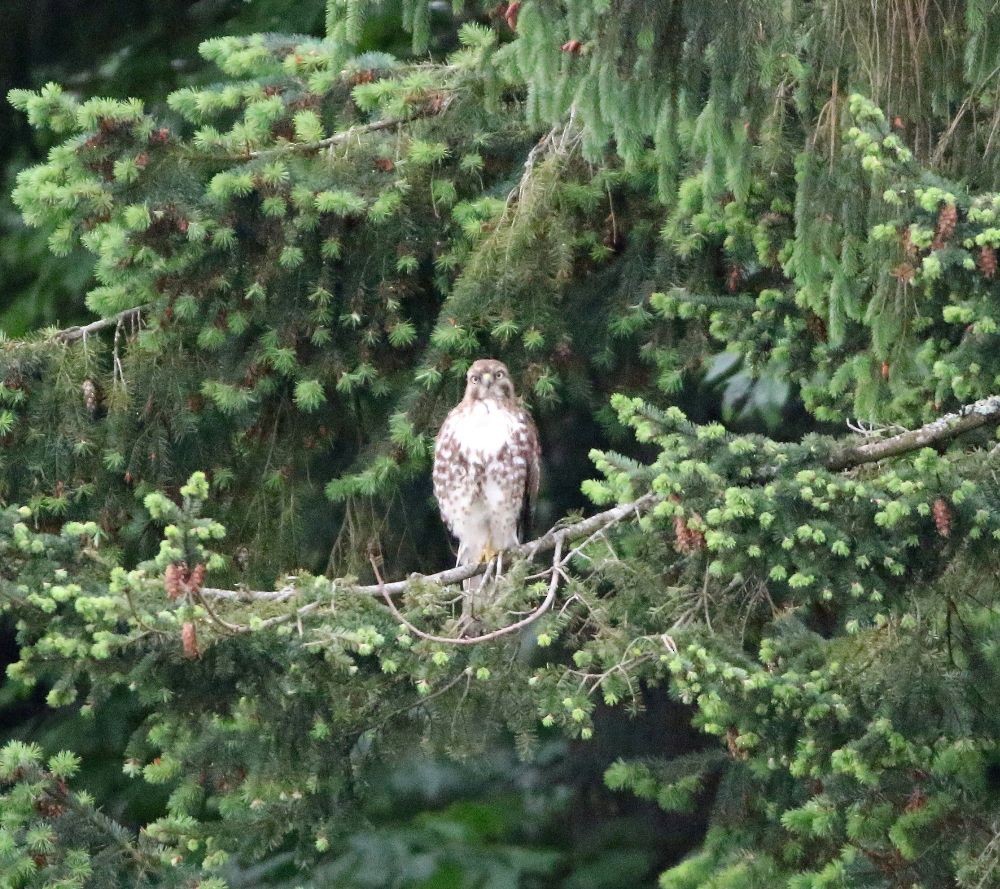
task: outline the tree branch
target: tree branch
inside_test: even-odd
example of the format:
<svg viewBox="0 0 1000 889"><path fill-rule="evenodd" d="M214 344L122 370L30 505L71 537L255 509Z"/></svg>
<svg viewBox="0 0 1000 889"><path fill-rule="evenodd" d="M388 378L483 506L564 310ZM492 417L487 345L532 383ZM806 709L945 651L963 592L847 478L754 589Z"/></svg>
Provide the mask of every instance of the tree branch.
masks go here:
<svg viewBox="0 0 1000 889"><path fill-rule="evenodd" d="M139 317L144 310L149 307L143 305L124 310L115 315L92 322L82 326L75 326L54 332L49 338L65 343L87 338L91 334L99 332L110 327L114 327L126 320Z"/></svg>
<svg viewBox="0 0 1000 889"><path fill-rule="evenodd" d="M827 462L827 467L832 470L841 470L895 456L945 441L989 423L1000 423L1000 395L993 395L963 407L958 411L941 417L921 427L883 439L862 444L844 446L833 454Z"/></svg>
<svg viewBox="0 0 1000 889"><path fill-rule="evenodd" d="M92 806L80 801L78 794L70 791L63 782L47 770L39 769L39 777L46 782L42 794L60 807L71 810L78 817L87 822L106 836L110 845L117 847L121 853L129 858L134 866L144 872L155 872L161 863L158 857L145 852L129 839L129 831L125 826Z"/></svg>
<svg viewBox="0 0 1000 889"><path fill-rule="evenodd" d="M554 527L540 537L508 550L507 554L530 559L541 553L563 548L568 541L587 537L632 515L640 516L649 511L661 498L656 494L650 492L633 501L615 507L570 525ZM430 575L412 574L406 579L387 583L367 585L347 584L340 578L329 582L329 594L361 595L387 597L403 594L412 582L420 581L444 586L458 583L482 573L486 568L488 563L473 565L463 565ZM202 596L216 599L240 601L286 602L298 595L295 587L289 586L277 591L242 591L204 587L201 591ZM292 611L264 620L253 627L233 625L238 633L265 629L307 616L321 608L327 602L325 598L311 601ZM544 612L540 611L531 617L532 621Z"/></svg>
<svg viewBox="0 0 1000 889"><path fill-rule="evenodd" d="M563 562L562 555L563 539L556 542L551 572L550 584L545 598L537 608L521 620L478 636L445 637L426 633L411 623L397 608L383 586L383 597L391 613L407 630L422 639L438 643L457 645L472 645L484 643L508 635L526 627L533 623L550 609L554 603Z"/></svg>
<svg viewBox="0 0 1000 889"><path fill-rule="evenodd" d="M249 151L246 155L247 159L275 156L291 152L300 152L317 151L348 142L357 137L369 133L391 128L423 118L435 116L444 112L452 102L454 96L450 95L442 98L440 102L428 102L408 115L387 118L369 123L356 125L318 141L305 143L290 143L276 147Z"/></svg>
<svg viewBox="0 0 1000 889"><path fill-rule="evenodd" d="M881 440L855 445L846 445L833 453L826 463L827 468L838 471L900 455L943 441L992 422L1000 423L1000 395L994 395L966 406L914 430L909 430ZM541 536L509 550L509 555L531 559L542 553L561 548L569 541L587 537L631 516L641 517L663 498L659 494L649 492L634 500L569 525L557 525ZM414 573L404 580L367 585L349 584L338 578L329 582L329 594L367 595L387 598L404 593L411 584L418 581L446 586L456 584L483 573L488 566L484 564L464 565L429 575ZM297 590L290 585L278 591L246 591L204 588L201 594L214 599L241 601L286 602L297 596ZM293 611L270 618L257 625L258 630L303 617L319 609L326 599L311 601ZM544 604L525 619L529 624L544 612ZM493 632L501 635L525 623L521 622L511 628ZM434 641L456 642L452 638L434 637ZM239 627L237 632L248 632L250 627ZM398 617L398 608L392 611Z"/></svg>

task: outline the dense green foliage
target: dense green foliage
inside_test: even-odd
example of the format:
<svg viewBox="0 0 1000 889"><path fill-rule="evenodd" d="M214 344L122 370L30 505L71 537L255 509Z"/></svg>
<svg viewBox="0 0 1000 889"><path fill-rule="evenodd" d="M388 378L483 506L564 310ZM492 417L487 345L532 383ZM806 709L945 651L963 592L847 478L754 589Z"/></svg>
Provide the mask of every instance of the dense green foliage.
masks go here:
<svg viewBox="0 0 1000 889"><path fill-rule="evenodd" d="M322 27L323 13L318 4L297 3L292 0L256 0L251 4L240 2L194 3L189 0L111 0L82 5L71 0L7 0L0 65L0 91L5 95L12 88L36 88L53 79L66 84L78 95L135 95L161 108L168 93L183 85L204 82L212 77L210 67L196 55L199 41L211 36L275 30L313 31ZM23 115L6 102L0 104L0 179L3 183L0 212L0 328L17 335L50 322L71 323L87 316L82 297L90 283L92 264L85 250L75 249L66 257L55 257L48 251L46 231L25 228L8 197L18 171L43 159L59 136L30 128Z"/></svg>
<svg viewBox="0 0 1000 889"><path fill-rule="evenodd" d="M998 392L1000 16L988 0L914 9L913 4L745 0L727 5L591 0L457 6L453 21L419 0L400 4L413 54L363 52L366 2L329 0L326 39L273 35L209 39L200 50L222 79L171 93L162 114L128 99L79 99L55 85L10 94L32 123L66 139L18 179L13 199L59 254L81 245L94 256L88 307L108 324L0 343L0 600L17 620L22 659L8 673L19 683L49 682L54 706L84 696L88 710L126 687L149 715L129 743L125 771L169 791L167 813L130 838L70 786L75 759L10 745L1 760L0 871L13 886L92 886L163 881L212 887L271 850L285 851L321 885L335 844L372 796L382 767L418 749L468 757L506 730L529 759L552 733L594 741L597 706L639 708L657 685L690 706L705 749L617 762L605 780L671 810L711 807L709 834L694 854L662 875L663 887L1000 886L998 569L1000 452L986 430L907 445L880 461L840 442L846 421L859 417L872 441ZM516 562L497 585L478 640L455 639L456 588L415 576L391 606L368 581L442 568L447 558L426 487L431 438L473 358L503 356L541 419L552 479L567 471L565 437L590 447L599 476L582 487L594 506L635 503L580 540L567 531L550 560ZM684 417L698 380L739 370L726 391L732 420L760 410L771 438ZM544 853L507 859L503 880L545 886L556 865ZM810 417L802 438L774 410L788 385ZM995 399L975 406L987 425L1000 415ZM553 482L550 509L572 503ZM523 633L502 630L529 612Z"/></svg>

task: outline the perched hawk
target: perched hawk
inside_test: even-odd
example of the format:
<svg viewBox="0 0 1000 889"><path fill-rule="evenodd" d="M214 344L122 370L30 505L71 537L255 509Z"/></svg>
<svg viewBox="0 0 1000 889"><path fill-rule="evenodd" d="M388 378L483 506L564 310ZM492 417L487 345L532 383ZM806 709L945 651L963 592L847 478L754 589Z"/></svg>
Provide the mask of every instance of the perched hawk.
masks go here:
<svg viewBox="0 0 1000 889"><path fill-rule="evenodd" d="M540 452L536 425L517 397L508 370L501 361L480 358L469 367L464 398L447 416L436 439L433 472L434 492L446 525L459 542L457 564L478 564L515 545L527 528L539 486Z"/></svg>

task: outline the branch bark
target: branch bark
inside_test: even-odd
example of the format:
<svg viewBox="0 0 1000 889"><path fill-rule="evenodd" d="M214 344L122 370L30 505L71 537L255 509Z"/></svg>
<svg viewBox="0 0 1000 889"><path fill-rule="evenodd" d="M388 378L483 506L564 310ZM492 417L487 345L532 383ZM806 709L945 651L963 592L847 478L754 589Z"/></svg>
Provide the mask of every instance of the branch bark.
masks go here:
<svg viewBox="0 0 1000 889"><path fill-rule="evenodd" d="M137 306L123 311L115 315L95 321L85 325L66 328L55 332L50 338L65 343L85 339L90 335L115 326L124 321L134 318L138 318L147 306Z"/></svg>
<svg viewBox="0 0 1000 889"><path fill-rule="evenodd" d="M896 456L954 438L963 433L990 423L1000 423L1000 395L993 395L963 407L958 411L943 416L921 427L883 439L858 445L848 445L835 452L827 462L827 468L837 471Z"/></svg>
<svg viewBox="0 0 1000 889"><path fill-rule="evenodd" d="M423 118L435 116L444 112L452 102L454 95L444 96L438 104L429 102L408 115L387 118L369 123L356 125L318 141L306 143L290 143L276 147L249 151L246 155L247 159L276 156L292 152L303 152L316 151L346 143L362 135L391 128Z"/></svg>
<svg viewBox="0 0 1000 889"><path fill-rule="evenodd" d="M550 582L546 596L540 605L523 619L478 636L445 637L427 633L414 625L398 610L383 585L383 597L388 608L395 618L410 632L422 639L442 644L460 645L473 645L485 643L518 631L533 623L550 610L555 600L563 562L562 554L563 540L559 539L555 546Z"/></svg>
<svg viewBox="0 0 1000 889"><path fill-rule="evenodd" d="M509 555L532 558L539 554L554 550L561 552L565 544L572 540L584 538L634 515L638 517L649 511L662 498L651 492L633 501L615 507L570 525L554 527L540 537L507 551ZM405 580L367 585L346 584L340 579L330 580L329 593L332 597L337 594L389 597L402 594L412 582L420 581L443 585L457 584L486 570L488 563L474 565L463 565L430 575L412 574ZM241 591L205 587L200 591L202 596L222 600L276 602L286 602L296 597L297 591L292 586L276 591ZM327 602L325 598L311 601L296 609L265 620L252 627L244 625L232 625L232 632L241 633L265 629L302 618L320 609ZM541 609L530 618L529 624L552 605L548 596ZM549 595L554 599L554 587ZM527 623L519 623L516 629Z"/></svg>
<svg viewBox="0 0 1000 889"><path fill-rule="evenodd" d="M839 471L897 456L949 439L989 423L1000 423L1000 395L994 395L971 404L918 428L877 441L843 446L826 461L827 469ZM633 515L639 517L650 511L662 498L651 491L634 500L569 525L557 525L541 536L509 550L510 555L530 559L563 546L571 540L585 538ZM484 564L465 565L428 575L414 573L404 580L367 585L349 584L340 579L330 581L329 590L330 596L339 593L389 598L404 593L411 583L420 581L443 585L453 585L483 573L488 566ZM276 591L245 591L204 588L201 595L220 600L283 602L293 599L298 594L293 586ZM293 611L264 620L256 628L265 628L303 617L319 609L326 600L314 600ZM237 632L248 632L250 627L239 627Z"/></svg>

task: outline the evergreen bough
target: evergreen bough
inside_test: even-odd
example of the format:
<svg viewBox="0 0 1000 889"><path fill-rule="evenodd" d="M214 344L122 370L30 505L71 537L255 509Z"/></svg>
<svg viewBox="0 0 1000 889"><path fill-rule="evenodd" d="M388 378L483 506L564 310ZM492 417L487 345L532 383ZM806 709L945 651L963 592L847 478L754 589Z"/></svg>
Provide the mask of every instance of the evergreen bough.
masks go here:
<svg viewBox="0 0 1000 889"><path fill-rule="evenodd" d="M10 94L34 125L64 137L45 163L21 173L14 197L29 224L46 228L56 254L81 244L94 254L93 325L0 343L0 600L17 624L21 653L10 680L48 683L56 707L84 694L87 710L126 686L149 713L129 746L126 772L171 789L167 814L133 837L72 788L75 758L13 743L0 752L0 876L10 886L221 885L227 859L285 846L311 868L348 824L369 767L417 744L469 754L506 727L529 756L539 724L589 739L596 703L639 707L646 687L666 685L714 742L701 754L614 764L606 781L677 810L712 803L710 829L698 852L662 875L663 887L1000 886L998 571L1000 500L993 426L1000 419L998 81L1000 17L989 0L939 5L917 16L910 4L747 0L727 4L587 1L456 5L455 52L429 62L430 5L403 2L414 58L359 52L367 3L329 0L326 39L271 35L209 40L201 50L223 79L172 94L157 112L129 99L79 99L55 85ZM590 412L629 454L593 452L600 478L584 486L600 518L550 534L506 573L480 642L454 638L454 575L405 577L425 564L403 520L430 517L424 489L431 437L474 357L503 354L541 415ZM722 354L741 362L745 388L789 381L816 423L802 440L750 435L691 421L671 402ZM506 633L512 612L531 613L531 632Z"/></svg>

